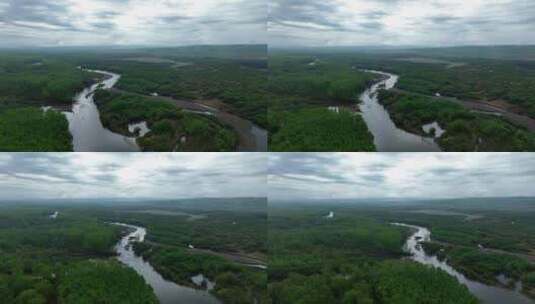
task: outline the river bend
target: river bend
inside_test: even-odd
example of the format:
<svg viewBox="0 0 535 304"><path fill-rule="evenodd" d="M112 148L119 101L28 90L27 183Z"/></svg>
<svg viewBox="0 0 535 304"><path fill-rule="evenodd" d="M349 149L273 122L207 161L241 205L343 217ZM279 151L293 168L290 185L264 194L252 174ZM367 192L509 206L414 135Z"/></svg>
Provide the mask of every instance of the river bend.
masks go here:
<svg viewBox="0 0 535 304"><path fill-rule="evenodd" d="M535 302L526 296L522 294L517 290L512 290L495 286L486 285L469 279L452 267L445 261L440 261L437 257L426 254L420 243L431 240L431 232L426 228L418 226L399 223L392 223L395 225L409 228L415 231L407 240L403 248L411 254L411 259L419 263L441 269L458 280L462 284L468 287L471 293L479 299L485 304L534 304Z"/></svg>
<svg viewBox="0 0 535 304"><path fill-rule="evenodd" d="M116 246L116 250L118 254L118 260L133 269L144 278L146 282L152 287L161 304L188 304L192 303L199 304L219 304L220 302L213 296L205 290L199 290L179 285L165 279L147 262L143 260L143 258L136 255L132 247L132 241L143 242L147 233L145 228L121 223L113 223L113 224L129 228L133 231L122 238Z"/></svg>
<svg viewBox="0 0 535 304"><path fill-rule="evenodd" d="M360 95L360 109L362 116L374 138L374 143L378 152L436 152L440 151L438 144L436 144L433 138L428 137L424 137L410 133L396 127L387 110L378 102L378 91L382 89L392 89L400 78L396 75L384 72L372 70L364 70L362 71L382 75L384 79L376 83Z"/></svg>

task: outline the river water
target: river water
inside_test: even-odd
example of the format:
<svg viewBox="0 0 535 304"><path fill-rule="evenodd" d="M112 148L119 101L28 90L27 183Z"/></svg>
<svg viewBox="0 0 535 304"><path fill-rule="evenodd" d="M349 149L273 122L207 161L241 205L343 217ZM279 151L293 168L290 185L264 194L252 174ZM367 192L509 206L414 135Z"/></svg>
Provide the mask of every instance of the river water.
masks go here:
<svg viewBox="0 0 535 304"><path fill-rule="evenodd" d="M136 226L118 223L113 224L133 229L134 231L123 237L116 246L119 261L132 268L145 279L145 280L153 289L161 304L188 304L192 303L199 304L217 304L221 303L216 298L206 291L185 287L164 279L148 262L144 261L142 257L136 256L131 245L133 241L143 242L147 233L145 228Z"/></svg>
<svg viewBox="0 0 535 304"><path fill-rule="evenodd" d="M127 137L120 134L114 133L104 127L100 119L100 115L97 107L94 101L94 93L100 87L104 89L112 88L116 84L121 75L109 72L97 70L86 70L88 71L106 75L106 79L85 89L75 97L75 102L72 107L72 112L64 112L68 120L70 133L72 134L74 151L81 152L136 152L141 150L136 143L135 137Z"/></svg>
<svg viewBox="0 0 535 304"><path fill-rule="evenodd" d="M365 91L359 98L361 102L360 107L362 116L374 138L374 144L379 152L437 152L441 150L435 142L433 138L424 137L410 133L396 127L389 114L385 108L379 103L377 94L380 89L390 89L394 87L397 82L399 77L396 75L379 71L369 70L364 71L385 76L385 79L375 84Z"/></svg>
<svg viewBox="0 0 535 304"><path fill-rule="evenodd" d="M435 256L427 255L420 244L422 242L431 240L431 234L428 228L400 223L393 223L393 225L407 227L417 231L407 239L404 249L411 253L411 259L422 264L432 266L443 270L452 276L456 277L458 281L468 287L471 293L481 300L482 304L534 304L535 302L518 291L499 287L486 285L469 279L449 265L445 261L441 261Z"/></svg>

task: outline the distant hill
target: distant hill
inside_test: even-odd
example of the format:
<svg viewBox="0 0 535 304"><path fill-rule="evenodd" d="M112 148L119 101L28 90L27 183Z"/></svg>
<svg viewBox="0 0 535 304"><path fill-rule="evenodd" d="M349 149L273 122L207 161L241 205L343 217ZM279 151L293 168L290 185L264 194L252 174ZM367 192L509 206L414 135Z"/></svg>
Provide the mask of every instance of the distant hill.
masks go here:
<svg viewBox="0 0 535 304"><path fill-rule="evenodd" d="M535 45L529 46L470 46L454 47L432 48L421 48L405 50L405 52L417 55L428 56L451 57L477 58L511 60L535 60Z"/></svg>
<svg viewBox="0 0 535 304"><path fill-rule="evenodd" d="M287 53L324 54L362 54L375 55L398 56L414 56L437 57L473 58L490 59L535 61L535 45L527 45L523 46L519 45L502 45L498 46L467 46L445 47L400 46L396 47L392 46L350 46L328 47L311 47L289 48L270 48L268 52L273 53Z"/></svg>

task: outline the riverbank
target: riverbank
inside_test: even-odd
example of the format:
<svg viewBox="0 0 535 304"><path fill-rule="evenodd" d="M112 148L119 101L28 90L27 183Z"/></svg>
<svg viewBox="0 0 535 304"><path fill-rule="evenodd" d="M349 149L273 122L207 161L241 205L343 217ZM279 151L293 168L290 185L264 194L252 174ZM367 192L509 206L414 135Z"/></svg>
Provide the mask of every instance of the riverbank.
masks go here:
<svg viewBox="0 0 535 304"><path fill-rule="evenodd" d="M360 95L360 109L364 120L369 130L373 134L374 140L374 144L378 152L439 152L440 148L435 142L433 138L418 133L414 134L406 131L397 127L386 108L384 108L380 102L378 96L380 91L387 91L393 89L397 82L399 77L393 74L380 71L370 70L362 70L368 73L378 74L382 76L382 80L374 84Z"/></svg>
<svg viewBox="0 0 535 304"><path fill-rule="evenodd" d="M246 264L246 262L256 262L257 260L243 256L238 260L226 254L209 253L203 250L193 250L193 248L168 248L145 240L147 233L146 228L114 222L128 230L116 247L120 261L133 268L151 285L162 304L171 303L182 301L189 303L225 303L266 303L265 287L262 282L265 275L265 268ZM242 267L234 263L243 263Z"/></svg>
<svg viewBox="0 0 535 304"><path fill-rule="evenodd" d="M133 269L144 278L147 283L151 286L158 299L161 304L174 304L178 301L186 303L213 304L219 304L220 302L206 291L198 290L179 285L166 279L158 272L153 268L151 264L135 253L134 248L134 244L143 244L147 232L145 228L121 223L112 223L126 228L128 232L124 235L116 246L119 261Z"/></svg>
<svg viewBox="0 0 535 304"><path fill-rule="evenodd" d="M31 152L68 152L73 151L72 138L68 128L68 122L64 115L53 110L46 111L37 107L10 107L4 110L0 105L0 151L6 152L9 151L22 152L26 151Z"/></svg>
<svg viewBox="0 0 535 304"><path fill-rule="evenodd" d="M458 103L439 97L431 97L393 89L394 90L380 90L379 95L379 100L389 112L393 120L400 128L421 134L425 134L423 126L435 122L443 131L436 141L444 151L535 151L535 134L508 122L500 116L492 115L492 112L475 112Z"/></svg>
<svg viewBox="0 0 535 304"><path fill-rule="evenodd" d="M94 100L97 89L111 89L119 80L121 76L117 74L105 71L97 70L86 70L86 71L99 74L104 75L102 80L88 87L76 95L74 105L73 103L71 112L64 112L69 122L69 130L73 138L73 147L75 152L138 152L140 149L136 142L135 138L131 136L130 137L115 133L104 127L101 120L99 111Z"/></svg>
<svg viewBox="0 0 535 304"><path fill-rule="evenodd" d="M442 270L454 277L462 284L466 286L473 294L485 304L498 304L502 303L521 304L527 304L534 302L526 296L521 294L518 288L513 290L502 287L488 285L470 279L462 273L458 271L449 264L447 259L440 258L435 255L430 255L426 253L424 242L431 242L431 232L427 229L423 227L401 223L392 223L392 225L398 226L410 229L413 233L407 240L404 246L405 250L411 255L410 258L415 261L422 264L431 266ZM477 271L481 271L480 267Z"/></svg>
<svg viewBox="0 0 535 304"><path fill-rule="evenodd" d="M112 92L142 97L146 100L156 103L165 102L173 105L180 109L196 114L205 116L207 118L212 118L223 125L230 127L236 134L238 138L237 151L253 151L258 152L267 151L267 131L256 125L252 122L248 120L226 111L227 106L222 101L199 101L181 100L165 96L152 96L129 92L113 88Z"/></svg>

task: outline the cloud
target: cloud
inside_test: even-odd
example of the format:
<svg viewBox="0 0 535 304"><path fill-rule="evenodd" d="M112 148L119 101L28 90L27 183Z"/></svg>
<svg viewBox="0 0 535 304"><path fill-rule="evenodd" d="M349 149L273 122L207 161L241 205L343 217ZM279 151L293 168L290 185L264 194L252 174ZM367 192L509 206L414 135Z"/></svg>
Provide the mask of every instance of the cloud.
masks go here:
<svg viewBox="0 0 535 304"><path fill-rule="evenodd" d="M535 2L520 0L487 1L483 0L437 0L431 1L409 0L333 0L329 1L311 0L271 0L268 19L269 43L276 46L293 46L297 45L318 46L357 45L419 45L436 46L469 45L524 44L535 44L535 36L531 34L535 29Z"/></svg>
<svg viewBox="0 0 535 304"><path fill-rule="evenodd" d="M154 0L150 1L140 0L0 0L0 47L25 46L94 45L167 45L265 43L267 10L266 2L262 0L205 0L201 1L181 0Z"/></svg>
<svg viewBox="0 0 535 304"><path fill-rule="evenodd" d="M295 153L290 154L270 154L269 159L269 173L268 178L269 198L274 200L291 199L366 198L441 198L511 196L535 196L535 190L532 186L535 181L535 155L518 153L446 153Z"/></svg>
<svg viewBox="0 0 535 304"><path fill-rule="evenodd" d="M265 196L267 160L265 155L252 153L152 153L145 154L127 153L5 153L0 155L0 200L19 199L56 198L175 198L208 197Z"/></svg>

